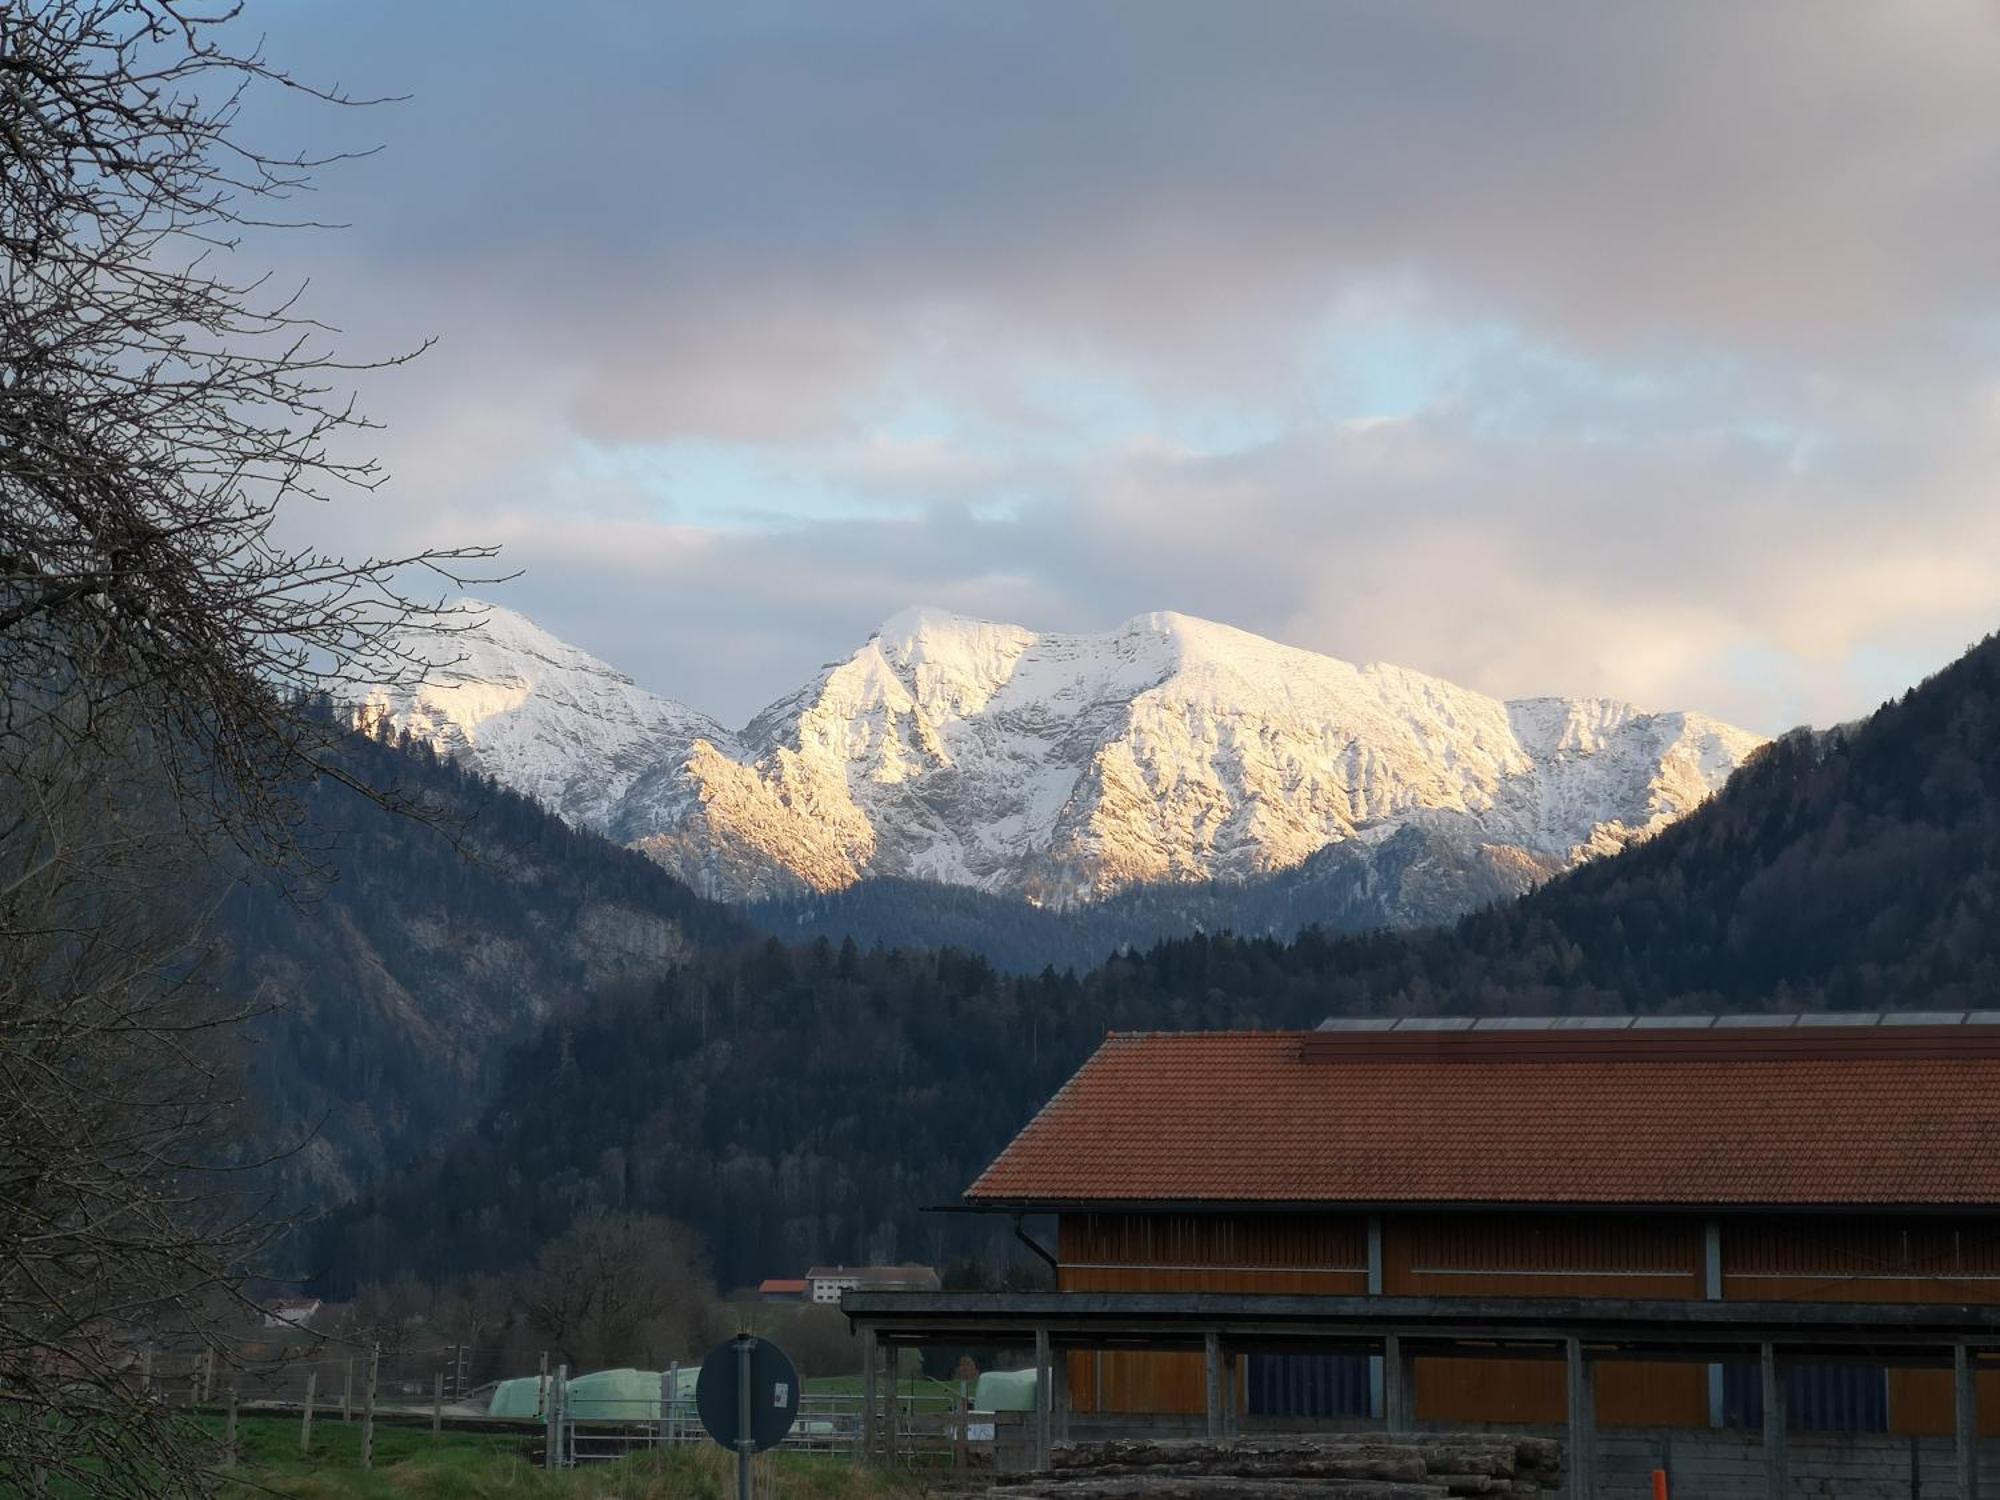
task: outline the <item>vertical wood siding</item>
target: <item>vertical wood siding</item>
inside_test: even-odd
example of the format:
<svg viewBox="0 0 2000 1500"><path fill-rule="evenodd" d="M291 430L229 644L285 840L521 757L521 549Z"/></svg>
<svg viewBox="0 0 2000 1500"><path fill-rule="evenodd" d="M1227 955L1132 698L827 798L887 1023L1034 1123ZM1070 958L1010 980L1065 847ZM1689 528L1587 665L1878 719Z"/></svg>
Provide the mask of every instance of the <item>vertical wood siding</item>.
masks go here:
<svg viewBox="0 0 2000 1500"><path fill-rule="evenodd" d="M1697 1298L1703 1296L1703 1221L1699 1215L1411 1212L1383 1217L1383 1290L1387 1295ZM1361 1295L1367 1291L1367 1218L1358 1214L1093 1213L1062 1215L1059 1232L1060 1288L1079 1291L1173 1291ZM1723 1293L1726 1298L1775 1301L2000 1302L2000 1220L1844 1215L1723 1218ZM1562 1365L1542 1360L1423 1359L1417 1367L1417 1410L1421 1420L1560 1422L1565 1412ZM1069 1356L1071 1398L1077 1411L1199 1413L1205 1406L1202 1360L1192 1353L1124 1352ZM1599 1420L1605 1424L1701 1426L1707 1422L1706 1371L1700 1364L1630 1363L1600 1365L1595 1378ZM1889 1380L1890 1430L1907 1435L1949 1432L1952 1408L1946 1371L1892 1371ZM2000 1374L1981 1375L1982 1430L2000 1435Z"/></svg>
<svg viewBox="0 0 2000 1500"><path fill-rule="evenodd" d="M1079 1291L1209 1291L1245 1293L1359 1295L1366 1292L1366 1219L1350 1215L1064 1214L1058 1227L1059 1289ZM1073 1353L1067 1366L1073 1409L1082 1413L1200 1413L1206 1409L1204 1366L1200 1355L1156 1352ZM1239 1366L1236 1396L1241 1407L1245 1373Z"/></svg>

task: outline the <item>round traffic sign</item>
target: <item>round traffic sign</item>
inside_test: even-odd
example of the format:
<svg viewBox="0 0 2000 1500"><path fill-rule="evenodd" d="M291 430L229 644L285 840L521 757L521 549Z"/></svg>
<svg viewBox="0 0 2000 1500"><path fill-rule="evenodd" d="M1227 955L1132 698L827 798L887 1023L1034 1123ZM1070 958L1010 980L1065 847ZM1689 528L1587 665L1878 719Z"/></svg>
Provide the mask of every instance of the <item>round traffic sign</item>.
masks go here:
<svg viewBox="0 0 2000 1500"><path fill-rule="evenodd" d="M706 1431L720 1445L735 1450L744 1434L744 1378L748 1381L748 1436L757 1452L773 1447L784 1439L797 1415L800 1387L796 1370L788 1356L772 1342L750 1335L740 1335L716 1347L704 1360L696 1382L696 1409ZM741 1351L748 1344L747 1360Z"/></svg>

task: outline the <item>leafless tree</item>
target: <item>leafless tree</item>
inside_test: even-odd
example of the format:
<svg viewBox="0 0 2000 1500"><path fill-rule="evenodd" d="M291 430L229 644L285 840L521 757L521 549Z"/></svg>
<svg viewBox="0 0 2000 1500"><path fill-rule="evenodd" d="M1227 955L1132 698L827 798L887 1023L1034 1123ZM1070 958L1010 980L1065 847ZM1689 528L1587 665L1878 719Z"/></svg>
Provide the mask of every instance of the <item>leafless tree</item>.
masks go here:
<svg viewBox="0 0 2000 1500"><path fill-rule="evenodd" d="M715 1331L717 1303L696 1238L686 1226L662 1217L621 1214L593 1214L577 1220L561 1237L549 1243L520 1284L520 1299L528 1324L545 1338L574 1371L639 1364L655 1367L700 1353Z"/></svg>
<svg viewBox="0 0 2000 1500"><path fill-rule="evenodd" d="M347 392L359 370L290 290L243 266L246 234L310 223L291 207L326 159L261 149L244 136L240 108L259 89L315 91L264 60L228 0L0 0L0 873L0 1492L30 1493L45 1475L102 1495L203 1493L211 1456L138 1394L130 1369L142 1337L214 1338L213 1308L234 1298L264 1233L247 1199L230 1191L239 1126L226 1053L241 1014L205 995L190 945L211 880L202 852L228 846L283 866L303 842L286 788L304 774L343 775L308 704L357 680L404 681L426 669L407 628L449 632L475 623L433 601L490 555L478 548L354 560L282 541L278 523L295 508L374 488L384 476L356 448L370 428Z"/></svg>

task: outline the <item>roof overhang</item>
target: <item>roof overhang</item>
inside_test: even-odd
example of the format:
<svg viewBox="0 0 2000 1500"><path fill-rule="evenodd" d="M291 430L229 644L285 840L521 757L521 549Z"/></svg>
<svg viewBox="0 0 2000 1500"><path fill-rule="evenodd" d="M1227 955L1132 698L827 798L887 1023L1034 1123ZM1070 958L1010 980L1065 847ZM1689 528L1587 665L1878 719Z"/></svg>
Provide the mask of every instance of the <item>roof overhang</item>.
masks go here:
<svg viewBox="0 0 2000 1500"><path fill-rule="evenodd" d="M922 1212L1013 1215L1081 1213L1198 1214L1515 1213L1641 1213L1682 1216L1857 1215L1972 1217L2000 1216L2000 1203L1874 1202L1657 1202L1602 1200L1553 1201L1384 1199L1380 1200L1163 1199L1055 1199L967 1198L959 1203L926 1207Z"/></svg>

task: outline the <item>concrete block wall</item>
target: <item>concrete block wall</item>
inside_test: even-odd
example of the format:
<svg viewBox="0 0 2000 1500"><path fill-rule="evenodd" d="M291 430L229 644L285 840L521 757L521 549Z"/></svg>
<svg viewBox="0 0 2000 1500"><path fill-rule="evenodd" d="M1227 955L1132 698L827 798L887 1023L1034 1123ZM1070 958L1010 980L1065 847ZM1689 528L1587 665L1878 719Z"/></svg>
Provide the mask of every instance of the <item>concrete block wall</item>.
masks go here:
<svg viewBox="0 0 2000 1500"><path fill-rule="evenodd" d="M1599 1433L1599 1500L1650 1500L1652 1471L1667 1467L1673 1500L1761 1500L1765 1496L1762 1436L1740 1432L1614 1430ZM1835 1497L1839 1500L1959 1500L1953 1443L1949 1438L1917 1438L1876 1434L1792 1434L1787 1437L1791 1497ZM1981 1489L2000 1495L2000 1440L1980 1444Z"/></svg>

